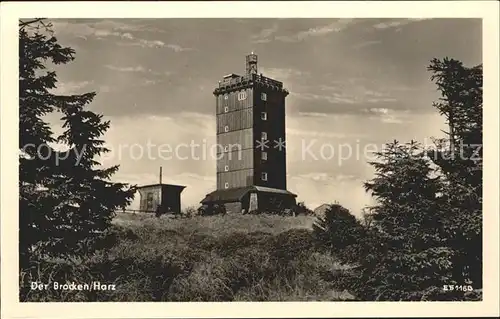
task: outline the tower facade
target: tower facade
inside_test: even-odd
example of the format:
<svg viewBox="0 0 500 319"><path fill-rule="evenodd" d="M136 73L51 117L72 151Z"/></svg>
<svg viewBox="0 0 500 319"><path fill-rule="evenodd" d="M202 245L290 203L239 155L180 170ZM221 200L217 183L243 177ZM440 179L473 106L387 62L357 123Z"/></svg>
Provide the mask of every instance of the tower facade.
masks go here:
<svg viewBox="0 0 500 319"><path fill-rule="evenodd" d="M293 197L293 204L295 196L286 190L285 99L289 93L283 86L282 82L258 74L257 61L257 55L251 54L246 56L246 73L242 76L235 74L225 75L213 92L216 98L217 156L216 172L217 176L217 187L216 191L208 195L203 202L220 201L227 203L231 201L240 202L241 209L250 210L255 207L246 207L245 200L231 198L226 194L243 193L243 199L249 194L255 193L251 198L256 199L260 208L273 206L275 201L285 208ZM282 200L267 200L266 197L283 197Z"/></svg>

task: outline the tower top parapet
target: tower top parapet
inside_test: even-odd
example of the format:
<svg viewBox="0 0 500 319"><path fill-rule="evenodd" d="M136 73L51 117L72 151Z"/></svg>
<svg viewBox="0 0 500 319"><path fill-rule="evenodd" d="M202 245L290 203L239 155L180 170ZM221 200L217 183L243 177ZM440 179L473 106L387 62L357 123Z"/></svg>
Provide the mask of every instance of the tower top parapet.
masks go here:
<svg viewBox="0 0 500 319"><path fill-rule="evenodd" d="M284 93L286 97L289 93L283 86L283 83L258 73L257 66L257 55L253 52L246 56L246 73L241 76L233 73L225 75L222 80L218 81L218 85L213 92L214 95L218 95L236 91L247 88L256 87L262 87L267 90L278 91Z"/></svg>

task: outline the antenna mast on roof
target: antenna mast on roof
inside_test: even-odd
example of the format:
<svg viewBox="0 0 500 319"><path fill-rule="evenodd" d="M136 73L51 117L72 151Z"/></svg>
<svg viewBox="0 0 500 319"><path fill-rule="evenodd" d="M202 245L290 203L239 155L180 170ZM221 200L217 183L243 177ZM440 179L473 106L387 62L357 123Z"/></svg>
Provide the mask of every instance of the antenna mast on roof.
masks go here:
<svg viewBox="0 0 500 319"><path fill-rule="evenodd" d="M252 50L251 54L247 55L246 58L246 73L247 75L252 74L257 74L257 56Z"/></svg>

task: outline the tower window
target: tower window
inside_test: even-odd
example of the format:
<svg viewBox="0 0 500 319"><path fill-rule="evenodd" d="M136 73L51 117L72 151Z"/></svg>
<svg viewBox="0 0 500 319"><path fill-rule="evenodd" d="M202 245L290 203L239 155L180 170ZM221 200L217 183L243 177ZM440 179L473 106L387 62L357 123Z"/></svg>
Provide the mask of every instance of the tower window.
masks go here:
<svg viewBox="0 0 500 319"><path fill-rule="evenodd" d="M227 165L225 165L224 169L226 172L229 171L229 166Z"/></svg>
<svg viewBox="0 0 500 319"><path fill-rule="evenodd" d="M267 112L261 112L261 119L263 120L267 120Z"/></svg>
<svg viewBox="0 0 500 319"><path fill-rule="evenodd" d="M245 100L247 95L246 92L242 92L238 93L238 99L239 101L244 100Z"/></svg>
<svg viewBox="0 0 500 319"><path fill-rule="evenodd" d="M228 147L227 144L224 148L224 151L227 152L228 151Z"/></svg>
<svg viewBox="0 0 500 319"><path fill-rule="evenodd" d="M268 139L267 132L261 132L261 140L267 140Z"/></svg>
<svg viewBox="0 0 500 319"><path fill-rule="evenodd" d="M261 159L263 160L267 160L267 152L262 152L261 155Z"/></svg>
<svg viewBox="0 0 500 319"><path fill-rule="evenodd" d="M267 94L265 93L261 93L261 100L266 101L267 101Z"/></svg>
<svg viewBox="0 0 500 319"><path fill-rule="evenodd" d="M267 181L267 177L268 177L266 172L262 172L261 177L263 181Z"/></svg>
<svg viewBox="0 0 500 319"><path fill-rule="evenodd" d="M229 110L229 107L227 106L224 107L224 111L226 114Z"/></svg>
<svg viewBox="0 0 500 319"><path fill-rule="evenodd" d="M227 190L229 188L229 184L227 181L224 185L224 186Z"/></svg>
<svg viewBox="0 0 500 319"><path fill-rule="evenodd" d="M225 132L228 132L229 130L229 126L225 126L224 129Z"/></svg>
<svg viewBox="0 0 500 319"><path fill-rule="evenodd" d="M224 95L224 100L228 100L228 95L226 95L228 94Z"/></svg>

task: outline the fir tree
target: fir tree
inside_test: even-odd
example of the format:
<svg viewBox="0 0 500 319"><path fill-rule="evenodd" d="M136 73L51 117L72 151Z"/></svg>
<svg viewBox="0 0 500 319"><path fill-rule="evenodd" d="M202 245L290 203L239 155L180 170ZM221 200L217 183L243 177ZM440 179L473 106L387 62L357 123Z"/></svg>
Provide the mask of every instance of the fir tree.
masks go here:
<svg viewBox="0 0 500 319"><path fill-rule="evenodd" d="M435 81L442 96L439 102L433 104L446 119L448 124L447 138L436 140L437 151L430 151L431 157L445 177L447 186L443 193L443 203L447 212L446 227L449 244L457 252L453 260L455 270L454 275L455 281L461 284L470 283L477 289L482 287L482 175L483 103L482 92L483 88L482 65L469 68L464 66L460 61L446 58L441 60L433 59L428 69L432 74L431 79Z"/></svg>
<svg viewBox="0 0 500 319"><path fill-rule="evenodd" d="M395 141L387 145L384 150L377 153L379 160L371 163L376 171L375 178L365 184L365 188L377 199L377 204L371 208L372 226L365 256L362 260L362 278L368 282L362 294L365 299L392 300L418 300L425 299L427 295L435 296L445 284L450 284L452 266L450 259L454 251L447 246L445 235L442 230L443 213L440 196L442 185L440 177L436 175L426 154L420 145L414 141L403 145Z"/></svg>
<svg viewBox="0 0 500 319"><path fill-rule="evenodd" d="M437 149L424 149L416 142L401 144L396 141L386 145L385 150L377 153L378 161L371 163L376 171L375 177L364 185L366 190L372 193L378 203L370 210L370 227L365 227L357 272L349 278L351 288L361 300L435 300L478 299L477 295L462 291L444 291L444 285L472 286L476 291L482 287L482 66L467 68L460 62L452 59L433 59L429 68L443 97L434 107L447 119L449 127L446 138L436 140Z"/></svg>
<svg viewBox="0 0 500 319"><path fill-rule="evenodd" d="M125 184L111 182L110 178L118 169L118 165L103 170L94 158L108 151L100 138L110 126L109 121L103 122L101 116L87 109L95 96L94 92L84 94L64 96L51 93L57 85L56 72L47 71L46 63L63 64L71 62L74 58L75 50L61 46L50 31L50 24L45 24L43 18L30 21L20 23L19 44L19 76L20 96L19 100L20 128L19 142L20 154L19 182L20 192L19 218L20 234L20 267L26 266L29 260L46 256L56 256L61 257L84 254L92 250L92 245L109 226L115 210L128 204L136 189ZM42 117L53 112L63 113L64 133L60 136L55 138L48 123ZM64 143L69 148L64 151L58 151L51 147L52 143Z"/></svg>

